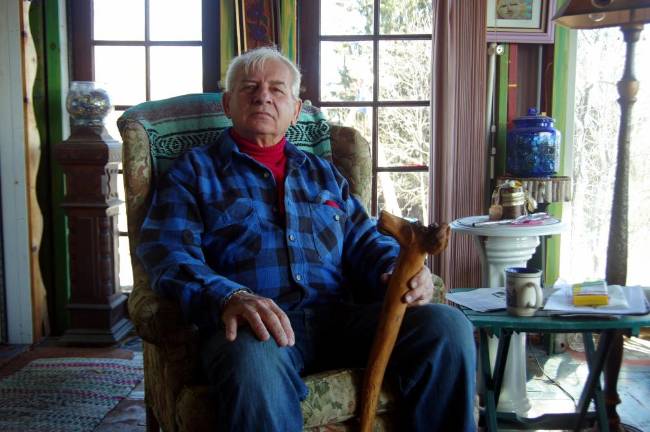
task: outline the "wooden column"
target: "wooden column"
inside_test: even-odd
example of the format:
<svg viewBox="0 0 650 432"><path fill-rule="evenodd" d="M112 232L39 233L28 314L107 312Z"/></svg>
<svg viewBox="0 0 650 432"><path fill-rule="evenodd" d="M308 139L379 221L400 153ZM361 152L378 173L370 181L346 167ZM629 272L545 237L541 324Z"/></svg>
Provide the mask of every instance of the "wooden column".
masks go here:
<svg viewBox="0 0 650 432"><path fill-rule="evenodd" d="M121 291L119 281L117 220L119 201L117 191L118 165L121 159L121 144L112 138L103 126L74 126L70 138L55 147L55 158L62 166L66 179L66 193L62 206L68 218L70 265L71 295L67 306L70 316L70 327L63 335L61 342L79 344L110 344L119 340L131 330L132 325L127 318L126 297Z"/></svg>

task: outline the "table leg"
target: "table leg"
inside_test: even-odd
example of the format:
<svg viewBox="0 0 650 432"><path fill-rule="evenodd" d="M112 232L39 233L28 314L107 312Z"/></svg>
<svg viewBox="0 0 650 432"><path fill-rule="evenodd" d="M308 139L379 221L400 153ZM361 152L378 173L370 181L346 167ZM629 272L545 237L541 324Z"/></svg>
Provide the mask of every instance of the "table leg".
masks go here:
<svg viewBox="0 0 650 432"><path fill-rule="evenodd" d="M612 340L610 349L605 362L604 381L604 389L607 414L609 421L609 426L612 431L618 431L621 427L620 418L616 410L616 406L621 402L617 390L617 382L622 362L623 350L623 332L613 330L611 333Z"/></svg>
<svg viewBox="0 0 650 432"><path fill-rule="evenodd" d="M605 402L603 392L600 385L600 378L596 382L594 390L593 397L596 409L597 419L599 426L599 431L606 432L609 430ZM592 332L583 333L583 338L588 367L590 371L594 368L594 361L595 351L593 341ZM606 354L608 350L606 346L602 351Z"/></svg>
<svg viewBox="0 0 650 432"><path fill-rule="evenodd" d="M531 407L530 401L527 395L526 388L526 352L525 348L527 335L524 333L510 333L509 349L506 358L504 358L505 369L502 376L502 385L498 404L497 408L499 412L512 412L523 416ZM500 341L500 337L493 336L489 338L489 348L491 363L494 367L496 363L496 357Z"/></svg>
<svg viewBox="0 0 650 432"><path fill-rule="evenodd" d="M483 380L483 384L485 389L484 397L486 421L486 427L488 432L497 432L496 406L495 395L494 381L492 376L489 356L488 339L487 329L482 328L479 330L480 338L480 344L479 349L481 365L481 372Z"/></svg>
<svg viewBox="0 0 650 432"><path fill-rule="evenodd" d="M603 417L603 400L600 391L600 377L603 371L607 354L612 345L614 331L603 331L600 337L598 347L594 356L589 354L593 352L593 342L591 338L591 333L584 333L583 338L585 345L589 369L589 374L581 395L577 409L578 419L573 430L578 431L580 430L592 398L595 398L596 408L598 412L598 417L600 430L604 432L609 432L608 424ZM600 400L597 399L600 393Z"/></svg>
<svg viewBox="0 0 650 432"><path fill-rule="evenodd" d="M494 397L495 403L498 407L499 398L508 356L508 354L512 333L508 332L502 332L500 336L494 366L493 376L494 384Z"/></svg>

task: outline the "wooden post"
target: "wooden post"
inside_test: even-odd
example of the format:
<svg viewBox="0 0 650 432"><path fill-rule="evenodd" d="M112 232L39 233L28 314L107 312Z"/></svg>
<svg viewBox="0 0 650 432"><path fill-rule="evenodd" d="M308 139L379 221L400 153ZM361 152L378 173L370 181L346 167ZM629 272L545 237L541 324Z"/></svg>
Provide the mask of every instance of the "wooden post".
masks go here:
<svg viewBox="0 0 650 432"><path fill-rule="evenodd" d="M121 159L121 145L108 134L103 126L75 126L69 139L56 146L54 152L55 157L62 167L66 177L66 195L62 204L68 219L69 236L71 295L67 307L70 314L70 327L63 335L62 342L81 344L111 344L117 342L131 330L133 324L127 319L126 296L121 292L119 281L117 219L119 202L117 190L118 165Z"/></svg>
<svg viewBox="0 0 650 432"><path fill-rule="evenodd" d="M37 55L29 24L29 11L32 1L24 0L21 3L21 24L23 80L23 102L26 164L27 170L26 182L28 197L30 268L32 299L33 341L38 342L48 335L50 330L45 287L43 281L40 267L39 254L43 230L43 218L37 197L36 182L41 154L41 144L35 117L32 95L33 88L36 76L38 62Z"/></svg>

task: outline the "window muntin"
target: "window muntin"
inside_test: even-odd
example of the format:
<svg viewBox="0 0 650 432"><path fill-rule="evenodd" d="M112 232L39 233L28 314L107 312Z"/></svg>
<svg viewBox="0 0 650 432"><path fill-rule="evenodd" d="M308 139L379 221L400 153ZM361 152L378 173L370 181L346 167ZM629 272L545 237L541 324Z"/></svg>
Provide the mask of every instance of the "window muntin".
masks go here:
<svg viewBox="0 0 650 432"><path fill-rule="evenodd" d="M72 26L75 30L73 41L74 71L73 80L93 80L104 83L109 91L115 108L106 119L106 128L112 137L120 139L115 120L132 105L148 100L164 98L182 94L216 90L216 83L220 82L219 33L219 2L215 0L186 0L182 2L167 0L93 0L92 2L80 1L70 2L72 21ZM120 283L124 291L130 291L133 282L128 241L125 207L122 203L118 214ZM123 178L121 173L118 177L118 196L124 201Z"/></svg>
<svg viewBox="0 0 650 432"><path fill-rule="evenodd" d="M428 195L430 131L429 100L430 96L432 15L431 2L416 0L355 0L330 2L322 0L315 5L303 5L301 32L305 41L302 46L302 58L307 59L305 82L316 89L306 89L306 93L315 105L321 107L331 121L354 127L371 142L373 195L371 213L377 214L378 209L385 205L398 215L416 215L428 217L428 198L422 199L421 191ZM318 46L318 54L311 53L313 46ZM390 197L393 192L404 196ZM320 66L314 69L312 63L316 63Z"/></svg>

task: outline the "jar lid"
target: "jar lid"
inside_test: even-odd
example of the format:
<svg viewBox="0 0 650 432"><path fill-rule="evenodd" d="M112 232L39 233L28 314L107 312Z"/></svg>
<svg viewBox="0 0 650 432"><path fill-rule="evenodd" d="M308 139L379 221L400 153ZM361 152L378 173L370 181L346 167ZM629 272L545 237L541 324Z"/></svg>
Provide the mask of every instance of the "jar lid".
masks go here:
<svg viewBox="0 0 650 432"><path fill-rule="evenodd" d="M526 116L521 116L514 119L514 123L518 126L552 126L555 119L538 113L537 109L533 107L529 108Z"/></svg>

